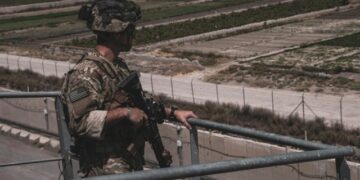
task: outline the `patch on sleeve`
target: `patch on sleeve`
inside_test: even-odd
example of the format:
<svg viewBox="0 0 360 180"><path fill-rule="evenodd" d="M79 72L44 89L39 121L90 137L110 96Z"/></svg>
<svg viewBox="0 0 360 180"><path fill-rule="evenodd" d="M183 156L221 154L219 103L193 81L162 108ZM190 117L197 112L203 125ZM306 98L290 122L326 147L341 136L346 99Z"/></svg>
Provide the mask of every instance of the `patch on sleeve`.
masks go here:
<svg viewBox="0 0 360 180"><path fill-rule="evenodd" d="M72 91L71 92L69 95L69 96L71 103L75 102L84 98L88 96L89 96L89 92L85 87L81 87L79 88L78 88Z"/></svg>

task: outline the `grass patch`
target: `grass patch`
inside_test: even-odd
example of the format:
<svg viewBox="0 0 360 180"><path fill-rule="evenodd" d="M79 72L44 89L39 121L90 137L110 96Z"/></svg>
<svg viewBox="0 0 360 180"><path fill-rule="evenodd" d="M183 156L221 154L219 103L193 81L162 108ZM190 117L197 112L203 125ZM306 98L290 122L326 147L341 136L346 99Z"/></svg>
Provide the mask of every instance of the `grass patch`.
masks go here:
<svg viewBox="0 0 360 180"><path fill-rule="evenodd" d="M56 77L55 76L45 77L37 73L31 72L30 70L18 71L13 71L0 67L0 86L2 87L24 91L30 90L31 91L45 91L43 90L50 91L59 90L59 87L61 87L63 80Z"/></svg>
<svg viewBox="0 0 360 180"><path fill-rule="evenodd" d="M152 28L145 28L141 30L137 34L135 38L135 44L144 44L187 36L197 34L209 32L217 30L235 27L247 24L266 20L271 19L276 19L280 18L322 9L333 7L339 5L339 0L319 0L315 1L311 0L297 0L297 1L290 3L274 5L266 7L255 9L251 9L244 12L238 13L233 13L229 15L224 15L207 19L202 19L167 25L168 26L159 26Z"/></svg>
<svg viewBox="0 0 360 180"><path fill-rule="evenodd" d="M187 36L209 32L217 30L235 27L251 23L258 22L270 19L275 19L292 16L298 14L334 7L340 5L340 1L336 0L299 0L289 3L279 4L266 7L262 7L257 9L252 9L239 13L234 13L211 18L195 20L172 24L164 26L159 26L151 28L144 28L137 31L134 41L135 45L151 43L166 40ZM85 47L92 47L95 45L93 39L88 39L88 45Z"/></svg>
<svg viewBox="0 0 360 180"><path fill-rule="evenodd" d="M177 16L193 13L201 12L219 8L225 7L242 4L252 0L220 0L222 1L211 2L207 2L191 5L170 7L166 7L147 9L143 10L143 17L142 22L144 22ZM0 20L0 32L26 28L42 26L55 27L57 23L65 22L70 21L76 21L78 12L76 11L71 11L73 12L55 13L49 14L36 16L22 17L3 20ZM47 25L50 23L50 26Z"/></svg>
<svg viewBox="0 0 360 180"><path fill-rule="evenodd" d="M246 83L252 86L258 87L275 88L282 89L287 88L292 89L298 91L310 91L310 87L314 86L320 89L327 87L333 87L344 91L349 89L354 90L358 90L358 81L344 77L339 77L330 75L323 72L326 70L315 68L317 67L304 66L303 69L296 67L292 68L279 66L280 67L258 63L254 63L246 66L240 65L233 65L226 69L221 71L217 74L209 77L206 80L210 82L217 83L232 81L234 80L239 83ZM345 70L341 69L341 72L346 72Z"/></svg>
<svg viewBox="0 0 360 180"><path fill-rule="evenodd" d="M0 3L0 7L13 6L18 5L22 5L36 3L51 2L58 1L60 0L1 0Z"/></svg>
<svg viewBox="0 0 360 180"><path fill-rule="evenodd" d="M319 43L321 44L319 45L334 46L353 47L360 47L360 32L358 33L357 33L343 37L330 40Z"/></svg>
<svg viewBox="0 0 360 180"><path fill-rule="evenodd" d="M167 18L184 15L189 14L202 12L221 8L239 5L251 2L255 2L254 1L254 0L218 0L219 1L214 1L195 4L183 6L165 7L156 8L145 10L144 9L143 17L142 21L146 21L157 20ZM259 1L260 0L255 0L255 1Z"/></svg>
<svg viewBox="0 0 360 180"><path fill-rule="evenodd" d="M58 13L42 15L36 16L22 17L10 19L0 20L0 32L4 32L13 30L18 29L23 29L33 27L45 26L52 27L59 23L77 21L77 13L73 12L64 12L62 13Z"/></svg>

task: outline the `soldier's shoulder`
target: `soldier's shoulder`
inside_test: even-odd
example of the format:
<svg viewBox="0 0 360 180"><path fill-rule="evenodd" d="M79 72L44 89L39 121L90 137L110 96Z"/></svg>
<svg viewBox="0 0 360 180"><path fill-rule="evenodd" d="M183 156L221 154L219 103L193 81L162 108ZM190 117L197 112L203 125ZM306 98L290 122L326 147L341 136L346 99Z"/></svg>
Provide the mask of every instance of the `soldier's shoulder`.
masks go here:
<svg viewBox="0 0 360 180"><path fill-rule="evenodd" d="M77 71L87 72L93 70L99 70L100 68L97 61L101 61L100 60L98 57L94 56L87 55L89 56L86 56L80 61L75 65L74 70Z"/></svg>

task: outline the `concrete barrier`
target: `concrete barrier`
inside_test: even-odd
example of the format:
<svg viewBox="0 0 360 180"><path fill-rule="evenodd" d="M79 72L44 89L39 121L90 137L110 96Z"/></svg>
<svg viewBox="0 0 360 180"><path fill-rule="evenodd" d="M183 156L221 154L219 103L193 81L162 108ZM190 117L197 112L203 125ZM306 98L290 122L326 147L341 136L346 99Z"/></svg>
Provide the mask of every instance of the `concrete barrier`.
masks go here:
<svg viewBox="0 0 360 180"><path fill-rule="evenodd" d="M299 152L300 150L259 142L239 137L235 137L214 132L199 130L198 136L200 161L202 163L215 162L215 161L246 157L270 156L271 155L295 152ZM219 174L210 176L212 178L232 180L238 179L257 180L261 179L278 180L291 180L336 179L336 166L334 160L323 160L321 161L317 161L279 166L250 170L241 171L232 173ZM183 142L183 148L182 155L184 164L190 164L190 152L185 149L189 149L189 141L188 130L182 128L180 136L176 134L176 125L165 123L159 127L166 147L172 154L174 161L173 165L175 166L179 165L178 152L176 149L176 140L181 138ZM360 165L359 163L347 162L350 168L352 180L359 180ZM156 161L151 148L147 143L145 153L145 159Z"/></svg>

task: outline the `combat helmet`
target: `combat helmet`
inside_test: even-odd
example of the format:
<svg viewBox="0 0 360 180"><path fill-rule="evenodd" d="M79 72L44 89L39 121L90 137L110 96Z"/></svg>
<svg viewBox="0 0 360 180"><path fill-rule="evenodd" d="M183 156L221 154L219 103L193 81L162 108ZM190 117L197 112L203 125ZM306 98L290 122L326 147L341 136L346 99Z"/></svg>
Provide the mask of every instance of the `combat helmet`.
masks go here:
<svg viewBox="0 0 360 180"><path fill-rule="evenodd" d="M87 27L91 30L95 32L109 32L113 33L122 32L126 30L129 26L134 28L136 23L141 19L141 11L139 6L132 1L124 0L96 0L91 4L82 6L79 12L79 19L86 21Z"/></svg>

